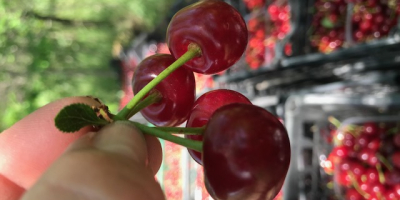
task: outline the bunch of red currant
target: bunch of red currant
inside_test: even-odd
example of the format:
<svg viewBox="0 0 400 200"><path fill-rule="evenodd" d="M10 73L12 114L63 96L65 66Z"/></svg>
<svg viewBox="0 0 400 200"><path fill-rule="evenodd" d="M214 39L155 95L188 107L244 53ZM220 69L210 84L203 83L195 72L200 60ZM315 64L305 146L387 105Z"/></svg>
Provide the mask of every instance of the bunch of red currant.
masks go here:
<svg viewBox="0 0 400 200"><path fill-rule="evenodd" d="M241 15L231 5L219 0L203 0L184 8L174 15L168 27L166 36L167 44L171 54L155 54L144 59L136 68L132 81L133 91L135 95L127 105L116 115L110 114L105 106L93 109L97 112L95 120L88 110L84 110L85 114L78 117L91 118L84 122L90 121L100 125L117 120L128 120L135 114L139 112L156 127L149 127L139 123L131 121L139 129L143 132L188 147L193 158L203 166L205 185L211 196L216 199L273 199L279 192L285 179L290 163L290 144L286 130L280 121L265 109L252 105L248 99L239 93L229 90L216 90L203 94L196 101L194 72L208 75L217 73L227 69L240 59L246 47L248 38L246 25ZM63 131L74 131L78 128L66 123L64 119L76 120L76 117L71 118L71 113L79 108L88 109L77 104L72 110L62 110L56 118L56 126ZM186 138L175 136L174 133L186 134ZM186 128L175 127L187 121Z"/></svg>
<svg viewBox="0 0 400 200"><path fill-rule="evenodd" d="M333 181L338 189L345 199L356 200L374 200L389 200L400 199L400 134L398 134L398 124L391 122L373 122L370 121L359 124L352 124L344 126L337 130L332 130L334 147L328 157L329 165L324 165L326 170L329 174L333 173Z"/></svg>

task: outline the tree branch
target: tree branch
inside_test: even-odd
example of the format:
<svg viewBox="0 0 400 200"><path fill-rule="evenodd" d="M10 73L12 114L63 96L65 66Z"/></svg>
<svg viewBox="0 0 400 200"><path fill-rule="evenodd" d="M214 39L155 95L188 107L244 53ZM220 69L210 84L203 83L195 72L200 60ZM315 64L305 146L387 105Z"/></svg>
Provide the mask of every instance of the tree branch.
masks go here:
<svg viewBox="0 0 400 200"><path fill-rule="evenodd" d="M78 20L74 20L61 18L54 16L48 16L42 15L33 11L27 11L24 16L29 17L31 17L39 20L48 21L57 22L64 25L69 26L81 26L94 27L103 26L111 27L112 25L110 22L106 21L95 21L81 20L83 21Z"/></svg>

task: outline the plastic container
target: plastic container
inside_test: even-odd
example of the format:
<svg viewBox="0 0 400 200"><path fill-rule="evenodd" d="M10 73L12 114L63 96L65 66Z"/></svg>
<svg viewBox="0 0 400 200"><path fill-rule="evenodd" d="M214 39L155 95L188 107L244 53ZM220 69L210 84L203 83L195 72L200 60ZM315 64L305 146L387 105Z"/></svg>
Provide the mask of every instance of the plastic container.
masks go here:
<svg viewBox="0 0 400 200"><path fill-rule="evenodd" d="M310 38L310 43L314 50L320 52L325 53L329 53L333 51L341 48L345 42L345 31L347 11L347 3L343 0L314 0L314 6L312 12L313 18L312 16L311 26L309 30Z"/></svg>
<svg viewBox="0 0 400 200"><path fill-rule="evenodd" d="M333 139L333 148L327 156L327 160L323 161L332 163L333 169L332 179L333 193L340 199L353 199L357 197L359 199L369 199L373 197L380 199L399 199L400 195L396 191L400 185L399 171L400 163L400 119L399 115L385 115L387 114L383 112L373 117L355 117L349 118L343 121L336 130L331 131ZM396 111L400 113L400 109L398 107Z"/></svg>
<svg viewBox="0 0 400 200"><path fill-rule="evenodd" d="M385 38L397 31L399 14L400 14L400 2L397 0L386 0L382 1L374 0L369 0L365 1L356 1L349 3L349 9L351 12L348 21L352 24L347 27L350 29L351 35L348 40L350 46L359 43L369 42L380 39Z"/></svg>
<svg viewBox="0 0 400 200"><path fill-rule="evenodd" d="M342 48L348 48L362 44L375 43L385 39L395 38L398 33L398 19L400 15L400 2L396 0L315 0L309 0L307 7L310 9L304 14L308 15L309 23L308 33L310 47L307 53L318 52L327 54Z"/></svg>
<svg viewBox="0 0 400 200"><path fill-rule="evenodd" d="M290 32L291 30L291 12L288 0L243 0L242 2L244 3L249 11L248 14L242 15L245 19L249 33L248 45L241 60L224 73L229 75L246 72L256 72L259 70L271 70L275 67L274 64L285 55L290 56L292 53L291 43L286 43L285 40ZM279 46L284 46L283 49Z"/></svg>
<svg viewBox="0 0 400 200"><path fill-rule="evenodd" d="M395 121L400 118L400 94L394 93L395 89L391 90L384 90L385 86L376 86L368 88L366 87L350 87L334 90L325 90L326 94L293 95L288 98L285 105L285 125L288 131L292 150L292 161L283 189L284 194L283 199L287 200L302 199L345 199L345 190L339 186L339 179L333 175L339 176L341 171L334 171L339 169L329 156L333 148L339 144L332 141L336 138L332 137L333 129L329 119L332 115L337 119L342 122L343 126L339 126L340 130L348 124L359 124L366 121L380 121L385 116L391 116L383 119L391 119ZM354 119L365 120L363 121L353 121Z"/></svg>

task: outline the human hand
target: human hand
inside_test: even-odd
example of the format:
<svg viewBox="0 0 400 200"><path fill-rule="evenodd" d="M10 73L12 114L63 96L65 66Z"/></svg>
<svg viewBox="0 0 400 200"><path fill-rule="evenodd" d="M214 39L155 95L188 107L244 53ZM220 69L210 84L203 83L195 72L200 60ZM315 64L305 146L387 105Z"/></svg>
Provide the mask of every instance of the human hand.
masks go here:
<svg viewBox="0 0 400 200"><path fill-rule="evenodd" d="M107 126L95 134L89 126L73 134L61 133L54 125L54 117L64 106L78 102L90 105L99 105L94 99L83 97L73 97L64 99L48 104L31 114L0 134L0 200L15 200L21 197L26 200L37 199L137 199L165 199L162 190L153 177L158 170L161 163L161 146L156 138L142 134L134 127L125 123L114 123Z"/></svg>

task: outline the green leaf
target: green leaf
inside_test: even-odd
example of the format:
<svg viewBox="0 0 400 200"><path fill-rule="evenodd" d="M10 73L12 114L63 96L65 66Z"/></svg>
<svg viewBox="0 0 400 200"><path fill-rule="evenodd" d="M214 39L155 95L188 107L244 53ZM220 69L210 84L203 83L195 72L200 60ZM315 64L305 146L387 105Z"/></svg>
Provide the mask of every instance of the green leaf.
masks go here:
<svg viewBox="0 0 400 200"><path fill-rule="evenodd" d="M55 124L58 129L63 132L72 133L70 132L75 132L86 126L91 125L105 125L109 123L105 120L99 118L94 110L88 105L80 103L75 103L77 104L72 104L65 107L61 110L55 118Z"/></svg>
<svg viewBox="0 0 400 200"><path fill-rule="evenodd" d="M321 22L321 25L326 28L334 28L335 24L327 17L324 17Z"/></svg>

